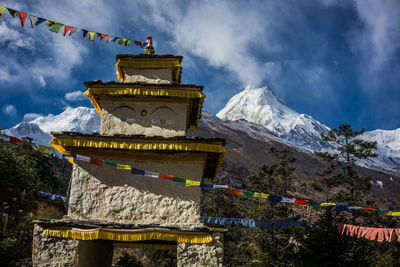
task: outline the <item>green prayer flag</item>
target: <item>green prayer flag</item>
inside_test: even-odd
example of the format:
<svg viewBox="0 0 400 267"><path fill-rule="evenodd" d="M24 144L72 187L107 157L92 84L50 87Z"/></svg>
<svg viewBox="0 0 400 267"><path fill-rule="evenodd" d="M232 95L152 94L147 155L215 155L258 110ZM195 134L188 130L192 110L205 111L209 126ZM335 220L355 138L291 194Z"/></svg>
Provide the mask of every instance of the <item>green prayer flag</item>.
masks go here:
<svg viewBox="0 0 400 267"><path fill-rule="evenodd" d="M53 26L55 23L55 22L49 20L47 21L46 21L45 25L49 27Z"/></svg>
<svg viewBox="0 0 400 267"><path fill-rule="evenodd" d="M7 9L12 17L15 18L18 14L19 13L15 10L8 8Z"/></svg>
<svg viewBox="0 0 400 267"><path fill-rule="evenodd" d="M5 7L5 6L0 5L0 20L2 18Z"/></svg>
<svg viewBox="0 0 400 267"><path fill-rule="evenodd" d="M126 41L128 39L122 38L118 41L118 45L120 45Z"/></svg>
<svg viewBox="0 0 400 267"><path fill-rule="evenodd" d="M250 196L252 196L256 193L252 191L242 190L240 191L244 194L242 195Z"/></svg>
<svg viewBox="0 0 400 267"><path fill-rule="evenodd" d="M126 39L125 46L129 46L131 42L131 40L127 40Z"/></svg>
<svg viewBox="0 0 400 267"><path fill-rule="evenodd" d="M53 32L58 33L60 29L65 25L61 23L56 23L52 25L49 30Z"/></svg>
<svg viewBox="0 0 400 267"><path fill-rule="evenodd" d="M117 166L118 164L118 163L111 161L107 160L103 160L104 163L108 165Z"/></svg>
<svg viewBox="0 0 400 267"><path fill-rule="evenodd" d="M172 181L184 183L186 183L186 179L184 179L177 177L173 177Z"/></svg>
<svg viewBox="0 0 400 267"><path fill-rule="evenodd" d="M381 212L388 212L388 210L382 209L376 209L376 211Z"/></svg>
<svg viewBox="0 0 400 267"><path fill-rule="evenodd" d="M52 148L50 147L45 146L41 145L37 145L37 149L36 147L37 151L38 151L48 154L52 154Z"/></svg>
<svg viewBox="0 0 400 267"><path fill-rule="evenodd" d="M309 206L314 207L320 207L321 206L321 202L310 201L306 204Z"/></svg>

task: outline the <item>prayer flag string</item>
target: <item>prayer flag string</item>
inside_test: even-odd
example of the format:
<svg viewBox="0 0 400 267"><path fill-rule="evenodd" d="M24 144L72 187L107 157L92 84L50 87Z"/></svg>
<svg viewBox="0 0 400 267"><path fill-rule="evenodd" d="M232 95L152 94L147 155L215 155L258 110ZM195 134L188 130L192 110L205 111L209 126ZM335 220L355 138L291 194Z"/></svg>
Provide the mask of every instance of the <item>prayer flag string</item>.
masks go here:
<svg viewBox="0 0 400 267"><path fill-rule="evenodd" d="M247 190L232 188L227 185L220 185L208 183L177 177L170 175L134 168L129 165L121 164L113 161L96 159L74 153L62 156L72 163L76 160L83 161L101 167L105 165L115 166L117 169L130 171L131 175L140 175L151 178L173 180L171 181L182 183L186 185L186 187L197 187L211 189L223 189L227 194L250 196L250 197L267 199L268 201L278 203L283 203L314 207L329 207L334 206L337 213L345 211L349 212L352 210L360 210L381 212L388 216L400 217L400 212L383 209L367 208L327 202L320 202L311 200L291 198L271 195L264 193L255 192ZM27 143L17 138L5 135L0 135L0 140L20 145L23 144L27 144L39 151L48 154L52 154L52 150L51 147L36 145L33 143Z"/></svg>
<svg viewBox="0 0 400 267"><path fill-rule="evenodd" d="M31 28L37 27L43 23L49 28L49 30L55 33L59 33L62 28L63 30L61 31L63 36L66 36L69 31L68 37L75 33L82 31L84 39L87 35L89 41L94 41L95 35L99 38L99 42L107 37L107 45L112 40L114 42L119 39L118 44L119 45L129 46L132 42L137 46L143 48L145 42L140 41L136 40L132 40L122 37L118 37L107 34L90 31L85 29L81 29L76 27L53 21L35 16L29 14L24 12L12 9L2 5L0 5L0 20L3 16L5 8L13 19L18 16L21 27L24 27L27 18L29 18L29 23Z"/></svg>

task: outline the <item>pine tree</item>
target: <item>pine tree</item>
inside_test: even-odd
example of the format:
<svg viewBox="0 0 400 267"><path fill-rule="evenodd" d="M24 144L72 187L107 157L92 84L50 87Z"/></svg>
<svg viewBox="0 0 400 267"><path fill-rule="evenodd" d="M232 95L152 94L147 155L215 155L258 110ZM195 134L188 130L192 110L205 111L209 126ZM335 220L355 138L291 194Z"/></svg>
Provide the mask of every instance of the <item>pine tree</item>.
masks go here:
<svg viewBox="0 0 400 267"><path fill-rule="evenodd" d="M337 148L337 152L332 153L328 152L314 152L318 157L324 161L328 161L329 165L325 170L316 172L318 176L322 177L321 182L329 188L339 188L338 193L334 194L330 197L331 200L343 202L353 205L359 205L365 203L365 195L371 187L371 176L359 176L356 167L358 160L379 156L372 151L377 148L377 142L371 142L356 138L365 133L365 130L353 131L350 125L346 124L342 124L336 129L332 129L327 135L321 134L323 140L333 144Z"/></svg>

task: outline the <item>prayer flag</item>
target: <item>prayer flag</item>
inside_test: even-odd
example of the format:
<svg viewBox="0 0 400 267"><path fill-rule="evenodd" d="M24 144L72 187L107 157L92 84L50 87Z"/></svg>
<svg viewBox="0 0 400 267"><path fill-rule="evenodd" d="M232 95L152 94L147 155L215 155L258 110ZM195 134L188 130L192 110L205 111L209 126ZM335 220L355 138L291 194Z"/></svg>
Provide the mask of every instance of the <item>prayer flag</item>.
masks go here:
<svg viewBox="0 0 400 267"><path fill-rule="evenodd" d="M131 166L127 165L119 164L117 164L117 169L131 170Z"/></svg>
<svg viewBox="0 0 400 267"><path fill-rule="evenodd" d="M268 196L268 200L272 202L276 202L278 203L282 201L282 197L278 196L274 196L270 195Z"/></svg>
<svg viewBox="0 0 400 267"><path fill-rule="evenodd" d="M144 175L145 173L145 171L140 169L137 169L132 167L131 170L131 174L133 174Z"/></svg>
<svg viewBox="0 0 400 267"><path fill-rule="evenodd" d="M247 219L241 219L241 221L242 225L246 227L248 224L249 220Z"/></svg>
<svg viewBox="0 0 400 267"><path fill-rule="evenodd" d="M2 17L4 12L5 6L0 5L0 20Z"/></svg>
<svg viewBox="0 0 400 267"><path fill-rule="evenodd" d="M94 36L95 32L89 32L89 41L94 41Z"/></svg>
<svg viewBox="0 0 400 267"><path fill-rule="evenodd" d="M232 218L228 218L227 221L227 225L232 225L232 224L234 220Z"/></svg>
<svg viewBox="0 0 400 267"><path fill-rule="evenodd" d="M400 212L396 212L390 211L385 215L390 216L400 216ZM399 237L400 239L400 236Z"/></svg>
<svg viewBox="0 0 400 267"><path fill-rule="evenodd" d="M260 193L255 192L253 196L254 197L261 197Z"/></svg>
<svg viewBox="0 0 400 267"><path fill-rule="evenodd" d="M252 219L247 220L249 221L248 226L251 227L256 227L256 221Z"/></svg>
<svg viewBox="0 0 400 267"><path fill-rule="evenodd" d="M69 36L70 36L75 33L77 33L80 29L79 28L75 28L73 27L70 31Z"/></svg>
<svg viewBox="0 0 400 267"><path fill-rule="evenodd" d="M241 219L237 218L233 218L233 221L234 225L238 225L240 223Z"/></svg>
<svg viewBox="0 0 400 267"><path fill-rule="evenodd" d="M71 30L73 27L71 26L65 25L63 30L62 35L65 36L67 32Z"/></svg>
<svg viewBox="0 0 400 267"><path fill-rule="evenodd" d="M322 204L319 206L323 207L334 206L337 204L333 203L320 203Z"/></svg>
<svg viewBox="0 0 400 267"><path fill-rule="evenodd" d="M361 207L353 206L349 206L349 209L359 210L363 208Z"/></svg>
<svg viewBox="0 0 400 267"><path fill-rule="evenodd" d="M67 157L68 162L72 164L74 163L74 158L69 156L65 156L66 159Z"/></svg>
<svg viewBox="0 0 400 267"><path fill-rule="evenodd" d="M124 45L127 46L129 46L131 42L131 40L126 40Z"/></svg>
<svg viewBox="0 0 400 267"><path fill-rule="evenodd" d="M388 210L384 209L376 209L376 211L381 212L388 212Z"/></svg>
<svg viewBox="0 0 400 267"><path fill-rule="evenodd" d="M93 164L97 165L98 166L103 167L103 160L101 160L90 158L90 163Z"/></svg>
<svg viewBox="0 0 400 267"><path fill-rule="evenodd" d="M103 160L104 163L108 165L117 166L117 163L112 161L107 160Z"/></svg>
<svg viewBox="0 0 400 267"><path fill-rule="evenodd" d="M229 187L226 185L214 185L214 188L218 189L219 188L227 189Z"/></svg>
<svg viewBox="0 0 400 267"><path fill-rule="evenodd" d="M47 21L46 21L45 25L49 27L53 26L55 23L55 22L49 20Z"/></svg>
<svg viewBox="0 0 400 267"><path fill-rule="evenodd" d="M308 202L308 200L304 200L296 199L294 202L294 204L302 205L306 205Z"/></svg>
<svg viewBox="0 0 400 267"><path fill-rule="evenodd" d="M52 152L52 151L51 147L49 147L41 145L37 145L37 150L39 151L47 154L51 154Z"/></svg>
<svg viewBox="0 0 400 267"><path fill-rule="evenodd" d="M186 183L186 179L184 179L177 177L173 177L173 179L172 180L176 182L185 183Z"/></svg>
<svg viewBox="0 0 400 267"><path fill-rule="evenodd" d="M195 181L187 179L186 182L186 186L200 186L200 181Z"/></svg>
<svg viewBox="0 0 400 267"><path fill-rule="evenodd" d="M377 209L373 208L363 208L360 210L365 210L374 211Z"/></svg>
<svg viewBox="0 0 400 267"><path fill-rule="evenodd" d="M242 195L250 196L254 196L255 192L251 191L243 190L240 191L244 194Z"/></svg>
<svg viewBox="0 0 400 267"><path fill-rule="evenodd" d="M143 43L140 41L134 41L134 44L140 47L143 47Z"/></svg>
<svg viewBox="0 0 400 267"><path fill-rule="evenodd" d="M29 19L31 28L33 28L34 22L36 21L37 17L35 16L29 15Z"/></svg>
<svg viewBox="0 0 400 267"><path fill-rule="evenodd" d="M14 137L10 137L10 141L9 142L13 144L22 145L23 143L23 141L19 139Z"/></svg>
<svg viewBox="0 0 400 267"><path fill-rule="evenodd" d="M118 37L113 37L115 38L111 41L116 42L116 40L121 39Z"/></svg>
<svg viewBox="0 0 400 267"><path fill-rule="evenodd" d="M90 157L85 156L81 155L78 155L77 153L76 158L76 159L81 161L90 162Z"/></svg>
<svg viewBox="0 0 400 267"><path fill-rule="evenodd" d="M281 202L285 203L289 203L293 204L295 201L295 199L294 198L290 198L282 197L282 198Z"/></svg>
<svg viewBox="0 0 400 267"><path fill-rule="evenodd" d="M264 193L260 193L260 197L263 198L268 199L269 195Z"/></svg>
<svg viewBox="0 0 400 267"><path fill-rule="evenodd" d="M121 38L118 42L118 46L119 45L123 44L126 40L125 38Z"/></svg>
<svg viewBox="0 0 400 267"><path fill-rule="evenodd" d="M158 178L158 173L153 172L149 171L144 170L146 171L145 172L144 176L154 178Z"/></svg>
<svg viewBox="0 0 400 267"><path fill-rule="evenodd" d="M83 38L87 38L86 37L88 33L88 31L83 29L81 30L83 33Z"/></svg>
<svg viewBox="0 0 400 267"><path fill-rule="evenodd" d="M27 17L27 13L22 12L18 12L19 17L20 21L21 27L24 27L24 24Z"/></svg>
<svg viewBox="0 0 400 267"><path fill-rule="evenodd" d="M108 43L110 43L114 37L113 36L109 36L106 41Z"/></svg>
<svg viewBox="0 0 400 267"><path fill-rule="evenodd" d="M220 225L224 225L225 223L226 218L218 218L218 221Z"/></svg>
<svg viewBox="0 0 400 267"><path fill-rule="evenodd" d="M172 181L173 176L171 175L160 174L159 172L158 177L158 178L165 179L171 179Z"/></svg>
<svg viewBox="0 0 400 267"><path fill-rule="evenodd" d="M230 194L240 195L241 190L239 189L232 188L228 187L227 189L227 193Z"/></svg>
<svg viewBox="0 0 400 267"><path fill-rule="evenodd" d="M36 22L35 25L36 26L38 26L47 20L43 18L41 18L39 17Z"/></svg>
<svg viewBox="0 0 400 267"><path fill-rule="evenodd" d="M214 188L214 185L213 184L205 183L201 182L200 185L201 188Z"/></svg>
<svg viewBox="0 0 400 267"><path fill-rule="evenodd" d="M18 15L18 12L15 10L8 8L6 9L8 10L10 15L14 18Z"/></svg>
<svg viewBox="0 0 400 267"><path fill-rule="evenodd" d="M109 36L105 34L101 34L99 38L100 38L100 41Z"/></svg>
<svg viewBox="0 0 400 267"><path fill-rule="evenodd" d="M338 213L344 211L349 211L349 206L340 204L337 204L336 207L336 212Z"/></svg>

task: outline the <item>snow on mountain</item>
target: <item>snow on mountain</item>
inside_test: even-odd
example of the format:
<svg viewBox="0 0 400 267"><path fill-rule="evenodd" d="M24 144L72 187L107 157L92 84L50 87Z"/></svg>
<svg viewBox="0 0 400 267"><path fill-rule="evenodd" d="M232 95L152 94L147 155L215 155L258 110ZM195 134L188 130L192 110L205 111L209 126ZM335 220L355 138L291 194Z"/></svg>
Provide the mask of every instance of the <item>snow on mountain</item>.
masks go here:
<svg viewBox="0 0 400 267"><path fill-rule="evenodd" d="M237 127L244 127L244 131L249 132L254 136L254 126L244 125L243 120L261 125L269 132L280 138L284 142L289 143L294 146L311 151L334 151L334 147L321 139L320 134L329 132L330 128L322 124L308 115L304 114L300 114L287 106L285 102L277 97L269 86L258 88L247 86L245 90L233 96L228 102L225 107L218 112L217 116L222 119L236 124ZM377 149L378 157L360 161L360 165L371 168L383 170L398 174L400 173L400 129L395 130L378 130L367 132L362 136L363 139L371 141L377 141ZM258 135L264 138L265 134Z"/></svg>
<svg viewBox="0 0 400 267"><path fill-rule="evenodd" d="M22 122L9 129L5 130L5 134L21 138L28 136L33 138L35 143L44 145L48 145L52 138L50 132L55 131L73 131L85 133L91 133L95 131L99 132L100 124L100 117L94 109L83 107L71 108L73 107L68 107L60 114L56 115L50 114L46 116L41 116L29 122Z"/></svg>
<svg viewBox="0 0 400 267"><path fill-rule="evenodd" d="M270 87L256 88L248 85L245 90L233 96L226 105L226 106L217 113L217 117L222 119L231 121L244 120L262 125L277 136L288 141L292 144L298 146L311 150L317 150L328 149L330 146L320 138L320 133L327 133L330 129L326 126L320 123L308 115L298 113L287 106L285 102L277 97Z"/></svg>

